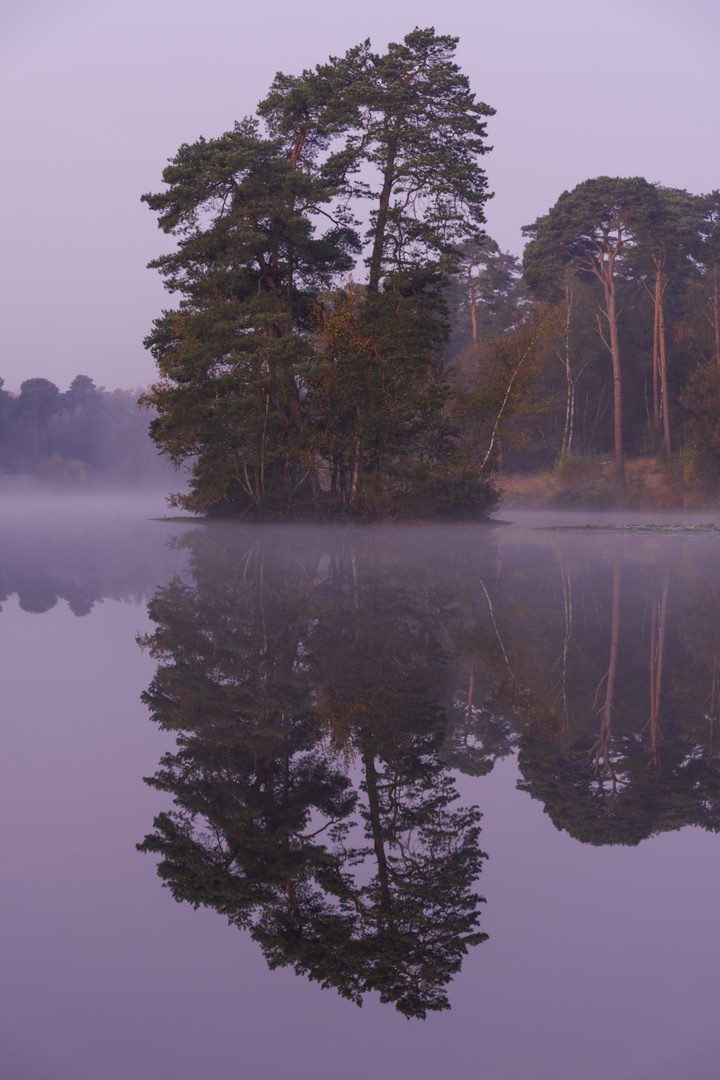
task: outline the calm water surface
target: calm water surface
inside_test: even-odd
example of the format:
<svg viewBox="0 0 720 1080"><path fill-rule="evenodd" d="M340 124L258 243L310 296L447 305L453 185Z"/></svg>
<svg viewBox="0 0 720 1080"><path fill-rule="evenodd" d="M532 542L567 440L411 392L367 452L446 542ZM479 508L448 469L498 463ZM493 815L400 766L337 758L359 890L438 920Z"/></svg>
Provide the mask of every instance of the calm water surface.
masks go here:
<svg viewBox="0 0 720 1080"><path fill-rule="evenodd" d="M720 866L720 525L715 517L505 514L511 523L488 527L279 528L150 521L164 513L163 500L6 498L0 507L0 632L2 643L2 1027L0 1076L13 1080L316 1078L450 1080L667 1080L717 1077Z"/></svg>

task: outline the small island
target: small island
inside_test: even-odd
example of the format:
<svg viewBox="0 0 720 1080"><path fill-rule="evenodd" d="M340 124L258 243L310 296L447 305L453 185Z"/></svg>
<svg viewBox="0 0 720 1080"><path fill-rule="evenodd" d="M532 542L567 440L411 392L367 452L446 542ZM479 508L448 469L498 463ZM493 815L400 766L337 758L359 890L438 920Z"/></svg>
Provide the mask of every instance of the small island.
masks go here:
<svg viewBox="0 0 720 1080"><path fill-rule="evenodd" d="M523 262L500 250L484 230L489 181L479 161L488 150L486 123L495 110L477 99L454 59L458 39L418 28L380 55L366 42L296 77L279 73L256 113L219 137L182 145L163 173L164 191L142 196L177 246L151 263L180 302L157 319L146 343L157 363L159 379L139 400L154 413L149 430L160 452L188 473L188 488L170 497L170 505L211 517L275 520L483 519L497 505L505 474L515 474L510 493L523 491L516 474L544 474L547 497L561 505L679 505L706 500L720 487L720 192L699 196L636 178L597 177L579 184L525 230L528 241Z"/></svg>

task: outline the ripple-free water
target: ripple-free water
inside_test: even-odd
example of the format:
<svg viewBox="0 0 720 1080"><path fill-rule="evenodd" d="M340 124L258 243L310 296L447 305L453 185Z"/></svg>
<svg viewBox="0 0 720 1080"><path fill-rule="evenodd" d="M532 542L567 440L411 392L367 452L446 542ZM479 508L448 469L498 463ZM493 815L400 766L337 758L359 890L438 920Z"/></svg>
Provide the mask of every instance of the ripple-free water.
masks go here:
<svg viewBox="0 0 720 1080"><path fill-rule="evenodd" d="M2 821L3 1027L0 1074L10 1080L95 1080L281 1077L438 1080L594 1080L610 1072L621 1080L702 1080L716 1076L720 794L719 760L720 560L713 515L629 518L518 513L509 525L315 529L148 521L164 514L162 499L48 500L7 497L0 527L0 581L3 688Z"/></svg>

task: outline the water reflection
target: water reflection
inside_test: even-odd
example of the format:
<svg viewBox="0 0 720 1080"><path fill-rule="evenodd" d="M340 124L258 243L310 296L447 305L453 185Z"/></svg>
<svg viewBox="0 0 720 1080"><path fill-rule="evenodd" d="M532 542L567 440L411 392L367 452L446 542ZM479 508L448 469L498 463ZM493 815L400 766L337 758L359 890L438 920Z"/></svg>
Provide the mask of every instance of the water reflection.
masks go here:
<svg viewBox="0 0 720 1080"><path fill-rule="evenodd" d="M173 795L174 809L159 815L140 849L160 853L159 874L177 899L213 907L257 940L271 966L286 965L358 1002L371 990L409 1017L448 1007L446 986L469 947L483 941L474 885L482 864L477 808L458 806L454 779L439 755L444 743L448 670L447 635L453 594L418 561L396 547L270 530L244 538L231 530L189 534L191 581L175 580L157 593L149 609L157 630L143 641L159 664L145 699L157 723L177 732L177 752L166 754L150 784Z"/></svg>
<svg viewBox="0 0 720 1080"><path fill-rule="evenodd" d="M720 827L720 774L716 752L717 678L720 643L717 621L719 596L714 549L657 538L655 545L619 542L589 563L578 565L575 551L555 553L563 589L563 623L552 631L545 624L545 644L528 651L530 699L549 701L555 708L552 724L539 726L530 717L519 741L520 787L542 802L555 824L585 843L634 845L652 835L694 824L716 832Z"/></svg>
<svg viewBox="0 0 720 1080"><path fill-rule="evenodd" d="M53 609L60 600L65 600L74 616L87 616L97 603L106 598L131 602L146 601L152 594L159 580L163 580L182 560L162 542L172 526L144 520L162 500L117 497L113 500L52 499L36 500L29 496L18 499L4 498L0 518L0 604L16 593L22 611L39 615Z"/></svg>
<svg viewBox="0 0 720 1080"><path fill-rule="evenodd" d="M214 908L257 940L271 966L286 965L359 1003L372 990L409 1017L448 1007L447 986L470 947L481 942L477 880L485 856L479 846L479 810L457 800L456 772L483 777L498 759L517 753L521 789L541 802L555 825L583 843L635 845L649 836L691 824L719 830L720 775L715 747L719 657L717 541L579 536L470 528L414 530L243 530L227 526L192 530L180 542L189 554L189 573L158 590L149 608L156 630L142 641L158 665L145 699L155 721L178 740L148 784L172 796L173 808L158 815L140 849L160 855L158 873L177 900Z"/></svg>

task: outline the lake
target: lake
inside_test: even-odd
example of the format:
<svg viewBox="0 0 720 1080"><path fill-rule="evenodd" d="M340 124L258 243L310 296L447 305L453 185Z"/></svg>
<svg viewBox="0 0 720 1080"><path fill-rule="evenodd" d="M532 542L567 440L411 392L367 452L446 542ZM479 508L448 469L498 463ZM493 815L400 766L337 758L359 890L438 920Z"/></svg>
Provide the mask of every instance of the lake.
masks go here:
<svg viewBox="0 0 720 1080"><path fill-rule="evenodd" d="M0 625L3 678L2 1015L0 1075L8 1080L177 1080L298 1077L319 1080L595 1080L610 1073L621 1080L709 1080L717 1075L720 866L720 519L717 514L630 515L502 511L503 523L455 526L293 527L166 521L163 497L6 497L0 508Z"/></svg>

